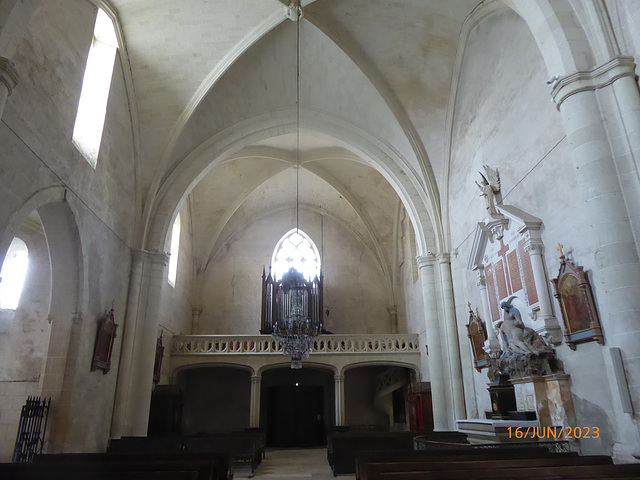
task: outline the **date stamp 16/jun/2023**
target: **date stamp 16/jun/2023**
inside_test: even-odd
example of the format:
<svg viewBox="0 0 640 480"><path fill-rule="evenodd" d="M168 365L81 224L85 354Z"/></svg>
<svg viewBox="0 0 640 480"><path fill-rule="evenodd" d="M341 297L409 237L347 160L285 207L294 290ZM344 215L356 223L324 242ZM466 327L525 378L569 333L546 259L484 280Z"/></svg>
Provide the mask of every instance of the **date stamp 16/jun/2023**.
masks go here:
<svg viewBox="0 0 640 480"><path fill-rule="evenodd" d="M599 427L571 427L567 426L563 427L539 427L508 427L507 429L509 438L524 439L547 439L545 440L558 439L566 440L575 439L595 439L599 438Z"/></svg>

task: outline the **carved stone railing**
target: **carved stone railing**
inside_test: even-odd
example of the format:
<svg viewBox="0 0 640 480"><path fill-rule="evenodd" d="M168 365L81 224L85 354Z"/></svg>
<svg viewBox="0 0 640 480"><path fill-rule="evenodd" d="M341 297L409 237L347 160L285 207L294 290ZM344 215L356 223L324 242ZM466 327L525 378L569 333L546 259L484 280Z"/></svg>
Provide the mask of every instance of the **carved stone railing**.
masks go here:
<svg viewBox="0 0 640 480"><path fill-rule="evenodd" d="M277 340L271 336L261 335L182 335L172 337L171 356L184 355L250 354L282 354L282 350ZM378 335L321 335L314 341L312 354L360 354L419 353L419 342L417 334L382 334Z"/></svg>

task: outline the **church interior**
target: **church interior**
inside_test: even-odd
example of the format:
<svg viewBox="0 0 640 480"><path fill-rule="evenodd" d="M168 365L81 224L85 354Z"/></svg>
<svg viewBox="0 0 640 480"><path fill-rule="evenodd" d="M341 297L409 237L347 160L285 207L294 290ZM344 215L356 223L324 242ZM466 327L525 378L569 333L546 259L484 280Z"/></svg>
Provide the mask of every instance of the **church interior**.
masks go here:
<svg viewBox="0 0 640 480"><path fill-rule="evenodd" d="M399 435L461 434L469 443L515 443L514 428L536 426L539 442L562 440L582 455L607 455L617 463L640 463L640 93L636 60L640 53L640 1L629 0L219 0L1 0L0 15L0 463L14 460L27 400L43 409L42 453L101 453L129 437L208 437L258 430L269 448L325 447L333 432Z"/></svg>

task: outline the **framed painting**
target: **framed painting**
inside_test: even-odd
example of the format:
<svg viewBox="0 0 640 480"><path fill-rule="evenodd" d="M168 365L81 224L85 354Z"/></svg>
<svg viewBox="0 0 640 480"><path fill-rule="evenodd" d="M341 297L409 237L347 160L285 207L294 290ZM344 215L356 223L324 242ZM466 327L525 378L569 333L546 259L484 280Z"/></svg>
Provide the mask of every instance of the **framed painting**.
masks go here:
<svg viewBox="0 0 640 480"><path fill-rule="evenodd" d="M484 349L484 345L488 337L487 336L486 327L484 323L480 318L477 312L473 312L470 304L468 304L469 308L469 323L466 325L473 355L474 366L478 371L487 366L487 360L489 356Z"/></svg>
<svg viewBox="0 0 640 480"><path fill-rule="evenodd" d="M109 372L111 365L111 356L118 326L115 322L114 317L114 309L112 308L99 322L91 370L92 371L99 369L105 374Z"/></svg>
<svg viewBox="0 0 640 480"><path fill-rule="evenodd" d="M604 344L604 338L588 277L581 266L576 266L571 260L567 259L562 251L562 244L558 248L561 254L558 277L553 280L555 296L558 300L564 325L564 335L565 341L572 350L576 350L576 345L583 342L596 341L600 344Z"/></svg>

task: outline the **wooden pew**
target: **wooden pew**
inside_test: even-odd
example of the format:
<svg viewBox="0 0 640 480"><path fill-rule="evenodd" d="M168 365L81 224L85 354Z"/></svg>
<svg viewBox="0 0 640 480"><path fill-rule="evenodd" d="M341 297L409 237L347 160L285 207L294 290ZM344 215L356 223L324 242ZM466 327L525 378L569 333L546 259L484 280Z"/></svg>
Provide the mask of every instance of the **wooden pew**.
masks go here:
<svg viewBox="0 0 640 480"><path fill-rule="evenodd" d="M511 468L490 468L484 469L478 468L471 470L454 469L456 464L450 464L449 468L438 471L408 472L388 472L372 473L370 480L492 480L496 479L511 480L543 480L606 479L612 478L640 479L640 464L608 465L585 465L543 466Z"/></svg>
<svg viewBox="0 0 640 480"><path fill-rule="evenodd" d="M107 452L111 454L140 453L208 453L225 454L237 461L250 463L252 474L261 462L263 454L262 437L254 431L246 431L221 434L190 436L164 437L124 437L110 441Z"/></svg>
<svg viewBox="0 0 640 480"><path fill-rule="evenodd" d="M5 480L138 480L203 480L210 477L204 475L195 468L185 469L167 465L134 465L93 463L89 464L63 464L1 463L0 468L0 479Z"/></svg>
<svg viewBox="0 0 640 480"><path fill-rule="evenodd" d="M211 480L229 480L233 478L233 459L224 454L208 453L184 453L143 453L139 454L79 453L54 454L38 455L34 456L34 463L59 464L71 463L82 464L115 462L126 463L139 463L172 462L181 463L185 465L192 465L192 462L211 462L215 463L215 474Z"/></svg>
<svg viewBox="0 0 640 480"><path fill-rule="evenodd" d="M550 453L548 449L543 447L532 446L518 449L502 449L498 448L487 450L471 448L467 449L426 451L422 450L404 451L367 451L358 453L356 461L356 478L360 479L368 463L429 461L434 462L454 462L470 460L492 460L525 459L560 457L578 457L577 452Z"/></svg>
<svg viewBox="0 0 640 480"><path fill-rule="evenodd" d="M358 432L349 431L345 432L331 432L328 437L327 457L334 474L354 473L356 468L356 456L361 452L372 450L402 450L409 451L413 450L415 433L409 432ZM456 432L438 432L425 436L431 439L440 441L451 442L466 443L466 435Z"/></svg>
<svg viewBox="0 0 640 480"><path fill-rule="evenodd" d="M381 473L422 472L436 472L446 470L464 470L483 471L494 469L511 468L520 468L566 466L605 465L612 465L611 456L564 456L557 454L551 457L541 458L511 459L507 460L503 459L490 460L485 458L477 459L461 459L456 456L454 461L450 458L443 461L433 459L418 461L388 462L371 462L366 465L360 480L371 480Z"/></svg>

